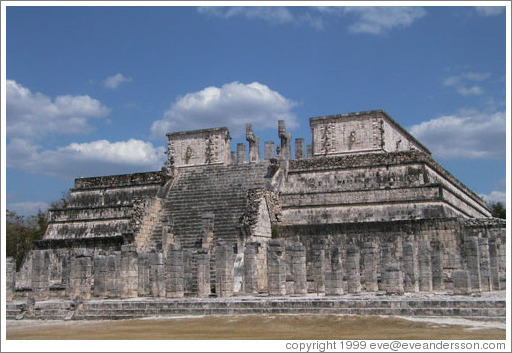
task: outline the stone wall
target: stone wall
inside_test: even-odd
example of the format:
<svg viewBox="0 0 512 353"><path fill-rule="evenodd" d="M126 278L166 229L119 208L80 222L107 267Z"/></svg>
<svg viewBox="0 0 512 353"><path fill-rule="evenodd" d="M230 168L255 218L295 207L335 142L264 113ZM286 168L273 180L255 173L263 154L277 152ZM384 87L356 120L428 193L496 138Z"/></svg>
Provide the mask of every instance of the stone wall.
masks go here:
<svg viewBox="0 0 512 353"><path fill-rule="evenodd" d="M313 118L309 119L312 132L313 157L332 156L346 154L377 152L393 152L411 150L419 150L425 153L431 153L426 148L405 130L401 127L383 111L370 111L366 112L354 113Z"/></svg>
<svg viewBox="0 0 512 353"><path fill-rule="evenodd" d="M415 151L385 153L290 161L286 181L281 187L281 196L283 204L283 224L302 224L381 221L413 219L443 218L459 216L466 217L488 217L490 213L482 200L453 177L424 153Z"/></svg>
<svg viewBox="0 0 512 353"><path fill-rule="evenodd" d="M153 198L166 180L161 172L142 173L89 178L79 178L75 180L75 187L70 192L70 201L66 208L60 209L50 209L48 213L49 226L43 240L56 239L69 239L72 233L72 238L89 238L105 236L119 236L124 233L131 231L134 200L140 199Z"/></svg>
<svg viewBox="0 0 512 353"><path fill-rule="evenodd" d="M178 167L196 165L221 164L227 164L231 162L230 140L229 131L224 127L222 128L217 128L180 132L167 134L168 140L168 164Z"/></svg>

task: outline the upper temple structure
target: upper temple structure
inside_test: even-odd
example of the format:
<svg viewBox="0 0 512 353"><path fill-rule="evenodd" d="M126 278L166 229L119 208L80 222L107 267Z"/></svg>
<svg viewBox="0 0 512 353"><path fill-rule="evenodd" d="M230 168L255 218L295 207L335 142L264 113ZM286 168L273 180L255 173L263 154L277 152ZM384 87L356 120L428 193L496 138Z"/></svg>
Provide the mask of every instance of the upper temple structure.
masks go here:
<svg viewBox="0 0 512 353"><path fill-rule="evenodd" d="M246 129L247 145L240 142L232 152L230 133L226 127L168 133L167 161L160 171L76 179L67 208L49 210L49 227L43 239L38 241L17 272L12 261L7 262L7 299L28 296L38 300L60 298L207 297L225 297L237 295L341 295L345 293L374 292L401 294L408 292L446 291L461 294L505 289L505 222L494 218L481 198L460 182L432 158L430 151L382 110L310 118L311 146L302 138L293 139L283 120L277 123L278 144L267 140L262 146L249 123Z"/></svg>

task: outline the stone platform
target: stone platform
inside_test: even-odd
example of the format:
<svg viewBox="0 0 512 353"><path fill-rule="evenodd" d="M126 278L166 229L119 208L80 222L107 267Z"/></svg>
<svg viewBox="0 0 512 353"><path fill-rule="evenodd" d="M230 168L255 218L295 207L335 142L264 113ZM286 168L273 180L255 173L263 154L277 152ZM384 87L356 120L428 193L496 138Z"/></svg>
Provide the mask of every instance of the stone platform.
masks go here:
<svg viewBox="0 0 512 353"><path fill-rule="evenodd" d="M460 318L487 321L506 322L506 295L505 291L486 292L478 296L463 296L446 293L417 293L398 296L375 293L371 294L332 296L318 296L314 294L293 297L261 296L239 296L221 299L215 298L168 298L164 299L148 298L116 299L96 299L83 301L55 300L36 302L31 305L20 301L7 303L6 318L11 320L30 319L55 320L96 320L131 319L147 317L162 317L220 315L269 314L367 315L387 315L398 316Z"/></svg>

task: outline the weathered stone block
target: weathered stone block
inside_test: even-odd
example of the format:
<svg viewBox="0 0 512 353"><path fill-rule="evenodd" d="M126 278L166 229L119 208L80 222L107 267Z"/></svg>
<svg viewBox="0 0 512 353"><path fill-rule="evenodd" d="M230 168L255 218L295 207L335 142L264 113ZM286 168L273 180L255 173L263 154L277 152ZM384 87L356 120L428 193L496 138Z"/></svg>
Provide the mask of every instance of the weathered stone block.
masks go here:
<svg viewBox="0 0 512 353"><path fill-rule="evenodd" d="M15 286L16 264L15 259L12 257L6 257L6 278L5 282L6 296L6 300L11 302L14 296L15 288Z"/></svg>
<svg viewBox="0 0 512 353"><path fill-rule="evenodd" d="M419 279L419 291L432 291L432 253L430 243L429 241L420 241L418 245L418 257Z"/></svg>
<svg viewBox="0 0 512 353"><path fill-rule="evenodd" d="M361 290L360 267L360 251L358 247L354 245L349 245L347 248L345 265L347 277L348 291L350 293L359 293Z"/></svg>
<svg viewBox="0 0 512 353"><path fill-rule="evenodd" d="M482 236L478 238L478 247L480 263L481 291L492 291L492 281L490 261L489 245L488 238Z"/></svg>
<svg viewBox="0 0 512 353"><path fill-rule="evenodd" d="M432 276L432 284L433 290L437 290L439 291L444 290L444 277L443 254L443 244L438 240L432 240L431 243L431 248L432 252L431 256Z"/></svg>
<svg viewBox="0 0 512 353"><path fill-rule="evenodd" d="M480 255L478 238L475 236L467 236L464 242L465 246L467 270L468 270L470 274L471 284L471 289L474 291L481 291L481 284L480 261Z"/></svg>
<svg viewBox="0 0 512 353"><path fill-rule="evenodd" d="M403 251L403 260L404 292L419 292L418 269L418 265L417 252L416 248L415 243L411 242L404 242L402 247Z"/></svg>
<svg viewBox="0 0 512 353"><path fill-rule="evenodd" d="M222 297L228 297L233 295L234 283L234 268L235 256L232 245L223 244L225 245L218 245L215 250L215 256L216 278L215 287L217 296Z"/></svg>
<svg viewBox="0 0 512 353"><path fill-rule="evenodd" d="M165 278L165 258L162 252L152 252L148 254L149 273L150 291L150 295L154 297L166 297Z"/></svg>
<svg viewBox="0 0 512 353"><path fill-rule="evenodd" d="M343 284L343 276L342 272L340 269L329 271L325 273L325 295L328 296L341 295L344 293Z"/></svg>
<svg viewBox="0 0 512 353"><path fill-rule="evenodd" d="M121 288L120 290L120 294L122 298L132 298L138 296L138 282L139 268L138 255L135 250L135 246L124 246L121 248L120 267L120 284Z"/></svg>
<svg viewBox="0 0 512 353"><path fill-rule="evenodd" d="M200 249L196 254L197 264L197 295L203 298L207 297L211 294L210 279L210 254L204 250Z"/></svg>
<svg viewBox="0 0 512 353"><path fill-rule="evenodd" d="M452 272L453 290L454 294L469 294L471 291L471 286L470 275L469 271L465 270L456 270Z"/></svg>
<svg viewBox="0 0 512 353"><path fill-rule="evenodd" d="M44 250L33 250L32 255L32 281L31 285L34 296L36 301L48 299L49 295L49 275L48 271L50 262L49 259L49 255L48 251Z"/></svg>
<svg viewBox="0 0 512 353"><path fill-rule="evenodd" d="M264 146L264 159L265 161L269 161L270 159L274 158L274 142L272 141L265 141Z"/></svg>
<svg viewBox="0 0 512 353"><path fill-rule="evenodd" d="M84 299L91 299L92 285L94 280L93 265L93 261L91 257L87 256L76 256L71 260L70 267L69 282L66 294L70 299L74 299L77 297ZM91 254L88 252L78 251L77 254Z"/></svg>
<svg viewBox="0 0 512 353"><path fill-rule="evenodd" d="M166 262L167 277L166 286L166 297L184 297L184 271L185 265L183 257L183 252L181 246L173 244L168 247Z"/></svg>
<svg viewBox="0 0 512 353"><path fill-rule="evenodd" d="M280 240L270 240L268 245L267 262L268 286L269 295L286 295L286 267L285 248L283 242Z"/></svg>
<svg viewBox="0 0 512 353"><path fill-rule="evenodd" d="M362 280L364 287L363 289L368 292L374 292L378 290L378 267L379 263L378 250L376 243L372 242L365 242L362 251L363 259L363 263Z"/></svg>
<svg viewBox="0 0 512 353"><path fill-rule="evenodd" d="M389 264L386 270L386 294L404 294L403 279L402 271L400 265L395 263L396 264Z"/></svg>
<svg viewBox="0 0 512 353"><path fill-rule="evenodd" d="M247 294L253 294L258 292L258 272L257 249L257 243L249 243L245 245L244 256L244 292Z"/></svg>

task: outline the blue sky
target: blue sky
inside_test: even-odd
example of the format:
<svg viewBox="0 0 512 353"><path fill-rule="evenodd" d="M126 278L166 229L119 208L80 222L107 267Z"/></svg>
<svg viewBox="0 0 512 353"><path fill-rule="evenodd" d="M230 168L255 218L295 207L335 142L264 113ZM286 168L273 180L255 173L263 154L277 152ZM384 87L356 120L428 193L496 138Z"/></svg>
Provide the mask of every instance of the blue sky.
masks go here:
<svg viewBox="0 0 512 353"><path fill-rule="evenodd" d="M277 142L277 119L285 119L293 138L304 137L310 143L309 117L378 109L383 109L431 150L435 159L470 188L494 201L505 201L506 155L506 7L406 7L305 7L101 7L28 7L6 6L6 71L3 90L6 95L6 207L27 215L42 209L72 187L74 178L159 170L164 163L165 132L227 125L232 135L232 149L245 140L245 123L251 122L262 144L269 139Z"/></svg>

